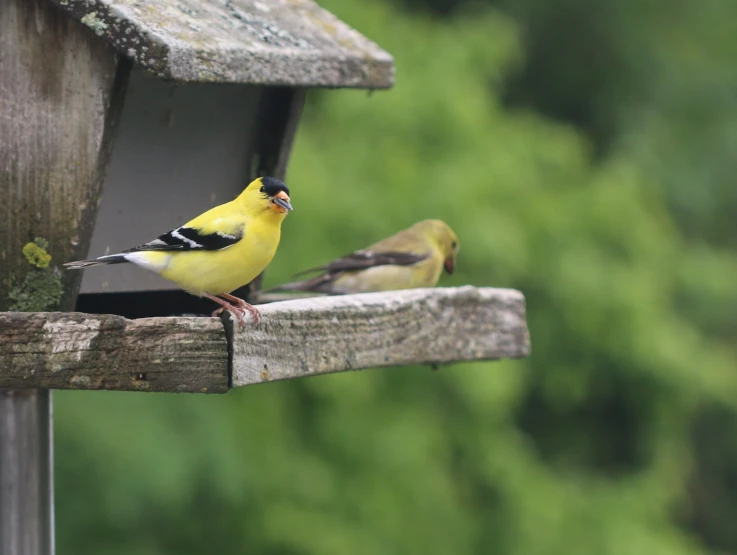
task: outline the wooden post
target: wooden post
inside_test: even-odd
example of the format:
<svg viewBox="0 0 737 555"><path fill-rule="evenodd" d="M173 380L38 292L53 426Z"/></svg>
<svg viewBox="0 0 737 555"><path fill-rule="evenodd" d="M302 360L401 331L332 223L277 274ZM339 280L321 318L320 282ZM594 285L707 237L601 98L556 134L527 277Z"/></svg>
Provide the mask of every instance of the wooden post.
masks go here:
<svg viewBox="0 0 737 555"><path fill-rule="evenodd" d="M22 555L29 554L48 555L54 553L53 476L53 448L51 418L51 392L47 390L28 390L22 391L0 390L0 552L4 555Z"/></svg>
<svg viewBox="0 0 737 555"><path fill-rule="evenodd" d="M112 145L113 132L119 116L130 62L119 63L113 50L90 31L44 0L0 0L0 169L0 196L3 212L0 228L0 310L10 310L24 293L39 294L25 279L38 265L33 253L23 253L23 247L38 237L47 242L51 269L67 261L82 258L87 254L107 161ZM73 310L81 277L79 271L56 275L63 287L55 306L34 309Z"/></svg>
<svg viewBox="0 0 737 555"><path fill-rule="evenodd" d="M73 310L81 278L79 273L62 274L58 268L63 262L84 257L88 249L101 186L131 64L119 61L113 49L77 22L43 0L0 0L0 197L3 206L0 221L0 310ZM53 460L51 446L51 397L49 391L5 391L0 396L1 431L0 436L0 553L10 555L53 555Z"/></svg>

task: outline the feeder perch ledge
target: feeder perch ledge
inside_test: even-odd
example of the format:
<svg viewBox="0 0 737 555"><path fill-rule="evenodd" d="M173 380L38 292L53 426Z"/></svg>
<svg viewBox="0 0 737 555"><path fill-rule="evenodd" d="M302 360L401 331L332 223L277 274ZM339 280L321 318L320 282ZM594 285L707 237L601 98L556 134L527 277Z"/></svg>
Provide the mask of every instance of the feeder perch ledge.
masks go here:
<svg viewBox="0 0 737 555"><path fill-rule="evenodd" d="M260 306L261 325L235 331L228 316L221 321L213 318L173 317L130 320L117 316L74 313L0 313L0 388L87 389L221 393L232 387L350 370L418 364L434 365L463 361L521 358L530 354L530 342L525 317L525 300L520 291L467 286L456 288L435 288L292 300Z"/></svg>

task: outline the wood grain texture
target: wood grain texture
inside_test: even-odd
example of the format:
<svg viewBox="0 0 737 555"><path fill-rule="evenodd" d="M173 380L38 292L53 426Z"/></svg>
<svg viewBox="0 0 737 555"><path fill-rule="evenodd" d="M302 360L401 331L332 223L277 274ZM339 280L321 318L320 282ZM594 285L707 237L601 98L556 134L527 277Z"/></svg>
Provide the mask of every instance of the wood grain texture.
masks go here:
<svg viewBox="0 0 737 555"><path fill-rule="evenodd" d="M122 103L129 63L119 64L113 48L70 17L44 0L3 0L0 6L0 200L0 311L9 307L7 296L12 281L20 283L29 268L20 250L37 236L48 239L53 265L85 257L91 236L102 181ZM73 308L82 274L70 272L63 275L64 295L59 308L66 310Z"/></svg>
<svg viewBox="0 0 737 555"><path fill-rule="evenodd" d="M53 506L54 491L53 482L53 434L51 428L52 405L50 391L40 390L0 390L0 553L4 555L54 555L55 549Z"/></svg>
<svg viewBox="0 0 737 555"><path fill-rule="evenodd" d="M157 318L130 320L115 315L92 315L77 313L28 313L9 312L0 314L0 388L106 389L113 390L221 393L228 390L228 345L225 330L219 320L208 318Z"/></svg>
<svg viewBox="0 0 737 555"><path fill-rule="evenodd" d="M108 389L120 390L221 393L230 386L239 386L348 370L396 365L429 364L525 357L530 353L530 341L525 319L525 299L518 290L466 287L458 288L435 288L294 300L263 305L261 326L234 330L230 318L152 318L129 320L118 316L71 313L0 313L0 388Z"/></svg>
<svg viewBox="0 0 737 555"><path fill-rule="evenodd" d="M449 363L456 361L489 360L528 356L530 349L523 294L514 290L466 286L457 288L435 288L294 300L259 306L263 318L259 327L233 332L233 387L278 380L349 370L396 365Z"/></svg>

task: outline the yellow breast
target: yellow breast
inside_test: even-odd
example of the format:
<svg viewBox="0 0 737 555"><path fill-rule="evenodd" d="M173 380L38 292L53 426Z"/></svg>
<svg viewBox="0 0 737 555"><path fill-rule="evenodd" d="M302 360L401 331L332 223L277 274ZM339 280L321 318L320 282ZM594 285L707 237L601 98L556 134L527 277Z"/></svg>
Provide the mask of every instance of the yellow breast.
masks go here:
<svg viewBox="0 0 737 555"><path fill-rule="evenodd" d="M196 295L207 293L214 295L230 292L249 283L265 269L273 258L280 240L280 225L260 225L255 222L246 226L244 238L233 246L220 251L191 251L173 254L170 262L161 273L163 277L172 281L185 290Z"/></svg>

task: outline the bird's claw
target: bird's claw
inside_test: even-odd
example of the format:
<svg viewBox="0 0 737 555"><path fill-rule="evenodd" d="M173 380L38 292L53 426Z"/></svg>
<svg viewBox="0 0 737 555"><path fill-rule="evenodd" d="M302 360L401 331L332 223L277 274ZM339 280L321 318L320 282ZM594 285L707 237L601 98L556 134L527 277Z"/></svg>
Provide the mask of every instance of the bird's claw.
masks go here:
<svg viewBox="0 0 737 555"><path fill-rule="evenodd" d="M254 322L254 326L258 326L260 322L260 315L259 311L246 303L242 303L246 306L237 305L239 306L221 307L212 312L212 317L218 317L226 310L231 313L238 322L242 331L247 326L246 312L248 312L252 315Z"/></svg>
<svg viewBox="0 0 737 555"><path fill-rule="evenodd" d="M248 311L252 316L254 321L254 325L258 326L260 322L260 313L258 309L242 300L239 299L239 301L237 304L237 308L241 310L242 315L245 316L245 312Z"/></svg>
<svg viewBox="0 0 737 555"><path fill-rule="evenodd" d="M241 329L245 329L246 325L245 311L238 307L233 307L229 308L221 307L212 312L212 317L219 317L223 312L227 310L238 322Z"/></svg>

